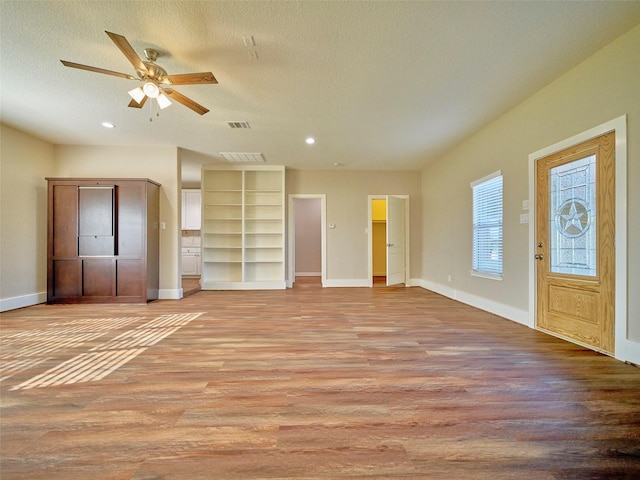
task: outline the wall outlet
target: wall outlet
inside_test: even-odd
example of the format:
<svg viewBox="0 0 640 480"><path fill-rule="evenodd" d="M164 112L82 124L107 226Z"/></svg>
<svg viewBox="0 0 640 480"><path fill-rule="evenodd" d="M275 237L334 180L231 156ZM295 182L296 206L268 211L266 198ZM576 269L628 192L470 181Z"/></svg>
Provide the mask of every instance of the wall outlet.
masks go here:
<svg viewBox="0 0 640 480"><path fill-rule="evenodd" d="M448 275L448 282L451 283L452 279L451 275Z"/></svg>

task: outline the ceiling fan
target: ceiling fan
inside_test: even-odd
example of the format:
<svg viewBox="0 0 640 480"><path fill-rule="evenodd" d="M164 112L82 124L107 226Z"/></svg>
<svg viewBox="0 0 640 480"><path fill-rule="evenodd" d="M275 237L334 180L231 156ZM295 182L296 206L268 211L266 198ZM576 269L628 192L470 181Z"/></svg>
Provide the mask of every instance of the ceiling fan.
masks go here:
<svg viewBox="0 0 640 480"><path fill-rule="evenodd" d="M205 72L168 75L165 69L155 63L159 55L158 51L148 48L144 52L147 62L141 59L124 36L106 31L106 33L134 67L136 76L62 60L62 64L68 67L115 76L131 80L143 81L144 85L128 92L132 99L128 106L135 108L142 108L148 98L155 98L160 108L165 108L171 104L170 98L201 115L206 114L209 110L170 87L174 85L205 84L218 84L212 72Z"/></svg>

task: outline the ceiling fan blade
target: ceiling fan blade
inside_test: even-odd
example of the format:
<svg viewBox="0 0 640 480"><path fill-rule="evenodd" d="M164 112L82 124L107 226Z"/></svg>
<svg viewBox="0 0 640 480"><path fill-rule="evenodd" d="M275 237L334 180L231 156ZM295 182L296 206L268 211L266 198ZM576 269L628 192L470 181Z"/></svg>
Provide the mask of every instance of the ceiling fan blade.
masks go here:
<svg viewBox="0 0 640 480"><path fill-rule="evenodd" d="M119 77L134 80L138 80L131 75L100 68L85 65L67 61L61 59L61 63L65 66L78 69L115 76Z"/></svg>
<svg viewBox="0 0 640 480"><path fill-rule="evenodd" d="M148 98L146 95L145 95L139 104L138 102L137 102L133 99L129 102L128 107L135 108L142 108L143 106L146 102Z"/></svg>
<svg viewBox="0 0 640 480"><path fill-rule="evenodd" d="M164 88L163 91L167 96L176 101L191 109L200 115L206 114L209 110L201 105L174 90L168 88Z"/></svg>
<svg viewBox="0 0 640 480"><path fill-rule="evenodd" d="M148 69L125 37L121 35L106 31L105 32L127 58L134 68L143 72L148 73Z"/></svg>
<svg viewBox="0 0 640 480"><path fill-rule="evenodd" d="M198 84L217 84L218 82L214 76L211 72L200 72L198 73L192 73L171 75L167 75L163 76L161 82L170 84L175 85Z"/></svg>

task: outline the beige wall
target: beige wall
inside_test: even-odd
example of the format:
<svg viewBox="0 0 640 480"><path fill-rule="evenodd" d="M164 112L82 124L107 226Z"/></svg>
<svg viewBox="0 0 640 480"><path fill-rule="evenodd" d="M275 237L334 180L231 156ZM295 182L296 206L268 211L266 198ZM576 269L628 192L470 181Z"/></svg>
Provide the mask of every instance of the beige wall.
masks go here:
<svg viewBox="0 0 640 480"><path fill-rule="evenodd" d="M411 229L410 234L411 265L410 266L410 278L420 278L422 257L421 252L421 180L418 172L350 171L342 169L317 171L287 169L286 174L286 194L326 194L327 224L336 224L334 229L327 228L327 280L332 281L368 281L368 195L406 194L410 196Z"/></svg>
<svg viewBox="0 0 640 480"><path fill-rule="evenodd" d="M46 301L47 186L45 178L54 174L54 150L52 145L0 123L0 301L0 311Z"/></svg>
<svg viewBox="0 0 640 480"><path fill-rule="evenodd" d="M181 283L180 274L180 238L181 198L179 149L173 147L87 146L55 146L55 177L75 177L148 178L161 184L160 197L160 222L165 222L166 228L160 231L160 298L178 298Z"/></svg>
<svg viewBox="0 0 640 480"><path fill-rule="evenodd" d="M629 338L640 342L640 188L640 25L632 30L455 148L423 171L423 276L426 285L451 293L501 305L516 314L528 311L529 278L528 225L519 223L523 200L528 198L528 155L548 146L626 114L628 119L628 248ZM468 183L500 169L504 176L504 281L500 282L470 276L471 260L471 191Z"/></svg>

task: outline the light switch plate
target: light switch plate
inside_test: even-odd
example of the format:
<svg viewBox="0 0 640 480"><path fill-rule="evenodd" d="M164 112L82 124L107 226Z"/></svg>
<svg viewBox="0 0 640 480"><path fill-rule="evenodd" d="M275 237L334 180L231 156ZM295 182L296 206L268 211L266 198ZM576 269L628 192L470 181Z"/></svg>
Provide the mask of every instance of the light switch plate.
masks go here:
<svg viewBox="0 0 640 480"><path fill-rule="evenodd" d="M520 217L520 224L528 224L529 222L529 215L528 213L526 214L521 214Z"/></svg>

